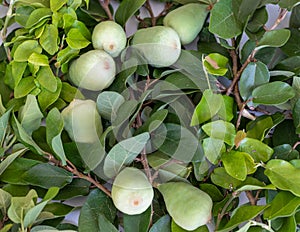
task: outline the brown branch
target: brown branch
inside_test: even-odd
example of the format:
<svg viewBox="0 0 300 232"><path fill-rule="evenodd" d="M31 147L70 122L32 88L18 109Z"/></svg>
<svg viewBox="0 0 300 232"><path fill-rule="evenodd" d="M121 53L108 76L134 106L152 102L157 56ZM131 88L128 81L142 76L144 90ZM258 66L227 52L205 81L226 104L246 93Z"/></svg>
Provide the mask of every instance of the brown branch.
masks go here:
<svg viewBox="0 0 300 232"><path fill-rule="evenodd" d="M257 203L257 199L253 196L251 191L245 191L247 197L251 205L256 205Z"/></svg>
<svg viewBox="0 0 300 232"><path fill-rule="evenodd" d="M293 146L293 150L295 150L296 149L299 144L300 146L300 141L297 141Z"/></svg>
<svg viewBox="0 0 300 232"><path fill-rule="evenodd" d="M67 162L69 166L64 166L66 170L67 170L72 173L76 176L82 179L84 179L93 184L99 189L104 192L104 193L110 197L111 197L111 192L97 181L94 179L89 175L85 175L77 170L77 169L71 162L67 160Z"/></svg>
<svg viewBox="0 0 300 232"><path fill-rule="evenodd" d="M274 23L269 29L264 26L264 28L266 31L270 31L275 29L284 19L286 16L288 12L288 10L286 9L281 9L279 14L275 22Z"/></svg>
<svg viewBox="0 0 300 232"><path fill-rule="evenodd" d="M156 24L156 18L155 16L149 0L147 0L145 4L145 8L147 9L149 13L151 18L151 22L152 26L155 26Z"/></svg>
<svg viewBox="0 0 300 232"><path fill-rule="evenodd" d="M111 195L110 191L94 179L88 174L89 175L84 175L84 174L78 171L74 164L67 160L68 165L62 165L61 161L57 160L53 155L47 152L45 152L45 159L46 157L49 161L50 162L70 172L77 177L81 179L84 179L96 186L96 187L102 191L107 195L110 197L111 197Z"/></svg>
<svg viewBox="0 0 300 232"><path fill-rule="evenodd" d="M110 1L111 0L99 0L99 2L102 8L103 8L107 15L109 19L110 20L114 21L113 20L113 16L111 12L109 7Z"/></svg>

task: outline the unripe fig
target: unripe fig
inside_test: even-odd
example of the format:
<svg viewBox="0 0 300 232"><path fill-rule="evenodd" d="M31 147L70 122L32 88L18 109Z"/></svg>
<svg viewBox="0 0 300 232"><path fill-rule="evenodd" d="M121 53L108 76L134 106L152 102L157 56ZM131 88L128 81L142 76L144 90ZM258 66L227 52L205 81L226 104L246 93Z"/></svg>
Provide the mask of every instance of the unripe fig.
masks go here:
<svg viewBox="0 0 300 232"><path fill-rule="evenodd" d="M99 91L104 89L108 87L113 81L115 77L116 71L116 66L114 61L112 57L103 50L91 50L81 55L81 56L71 63L69 73L69 77L72 82L77 86L83 88L94 91Z"/></svg>
<svg viewBox="0 0 300 232"><path fill-rule="evenodd" d="M140 170L136 168L131 167L127 167L121 171L116 177L113 183L112 189L111 193L113 202L117 209L126 214L131 215L141 214L143 212L151 205L154 195L153 189L145 174Z"/></svg>
<svg viewBox="0 0 300 232"><path fill-rule="evenodd" d="M91 100L81 100L75 99L62 111L62 115L64 122L64 127L73 141L83 143L93 143L100 139L99 138L103 131L102 123L101 122L101 118L96 108L96 103Z"/></svg>
<svg viewBox="0 0 300 232"><path fill-rule="evenodd" d="M125 47L126 45L126 36L125 32L121 26L115 22L113 21L104 21L96 25L93 31L92 36L92 43L94 48L97 49L101 49L105 51L113 57L117 57Z"/></svg>
<svg viewBox="0 0 300 232"><path fill-rule="evenodd" d="M150 28L139 29L134 35L132 41L133 48L138 49L143 55L149 64L155 67L166 67L171 65L175 63L179 57L181 52L181 45L179 37L177 33L172 28L163 26L148 27Z"/></svg>
<svg viewBox="0 0 300 232"><path fill-rule="evenodd" d="M166 206L167 210L177 225L181 227L186 230L192 231L201 226L206 224L210 220L212 208L213 204L210 196L201 190L187 183L181 182L169 182L158 185L158 190L162 193Z"/></svg>
<svg viewBox="0 0 300 232"><path fill-rule="evenodd" d="M198 3L189 3L174 10L168 13L163 20L163 24L172 28L179 34L180 40L183 45L191 43L198 35L202 28L208 13L207 5Z"/></svg>

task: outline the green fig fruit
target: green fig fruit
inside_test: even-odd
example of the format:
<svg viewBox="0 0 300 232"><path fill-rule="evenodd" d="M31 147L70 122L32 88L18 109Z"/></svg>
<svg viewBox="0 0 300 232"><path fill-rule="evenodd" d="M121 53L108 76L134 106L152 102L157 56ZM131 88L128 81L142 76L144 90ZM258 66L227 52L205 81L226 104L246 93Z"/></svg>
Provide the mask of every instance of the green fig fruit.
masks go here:
<svg viewBox="0 0 300 232"><path fill-rule="evenodd" d="M158 190L162 193L166 206L167 210L177 225L178 225L184 229L190 231L194 230L199 227L206 224L211 218L211 214L213 203L209 195L197 188L187 183L181 182L169 182L158 185Z"/></svg>
<svg viewBox="0 0 300 232"><path fill-rule="evenodd" d="M103 21L96 25L93 31L92 36L92 43L94 48L96 49L100 49L105 51L113 57L117 57L125 47L127 41L125 32L121 26L115 22L113 21Z"/></svg>
<svg viewBox="0 0 300 232"><path fill-rule="evenodd" d="M114 61L112 57L103 50L91 50L81 55L81 56L71 63L69 71L69 77L72 82L77 86L86 89L94 91L99 91L104 89L108 87L113 81L115 77L116 71L116 66Z"/></svg>
<svg viewBox="0 0 300 232"><path fill-rule="evenodd" d="M75 99L62 111L62 115L64 122L64 127L67 132L72 140L76 142L85 143L93 143L99 140L99 136L103 133L103 129L100 116L98 113L95 102L91 100L81 100Z"/></svg>
<svg viewBox="0 0 300 232"><path fill-rule="evenodd" d="M172 28L163 26L155 26L149 28L139 29L134 35L132 41L133 48L138 49L144 56L148 63L155 67L166 67L171 65L175 63L179 57L181 52L181 45L179 37L177 33Z"/></svg>
<svg viewBox="0 0 300 232"><path fill-rule="evenodd" d="M126 214L130 215L134 215L143 213L151 204L154 196L154 192L152 186L148 180L145 174L140 170L136 168L130 167L126 167L117 175L113 183L112 189L111 193L113 202L117 209Z"/></svg>
<svg viewBox="0 0 300 232"><path fill-rule="evenodd" d="M201 30L206 19L208 12L208 6L204 4L196 3L189 3L174 10L168 13L165 17L163 21L163 25L173 28L177 32L180 38L181 44L185 45L191 43L197 36Z"/></svg>

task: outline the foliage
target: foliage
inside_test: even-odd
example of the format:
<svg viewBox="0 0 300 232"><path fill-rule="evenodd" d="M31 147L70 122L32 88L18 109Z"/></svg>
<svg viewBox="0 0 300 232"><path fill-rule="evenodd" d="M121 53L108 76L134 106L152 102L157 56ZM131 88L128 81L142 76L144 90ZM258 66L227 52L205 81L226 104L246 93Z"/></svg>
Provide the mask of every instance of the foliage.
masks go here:
<svg viewBox="0 0 300 232"><path fill-rule="evenodd" d="M299 149L300 117L300 5L298 0L218 0L184 0L160 1L164 8L157 16L153 13L152 2L143 0L135 1L123 0L114 10L109 0L13 0L1 2L1 7L6 10L6 15L0 19L1 38L0 57L0 232L11 231L33 232L42 231L124 231L208 231L210 227L215 231L296 231L300 224L300 164ZM92 37L94 28L101 22L112 20L119 24L126 31L126 23L133 18L138 21L138 36L127 34L127 44L119 56L111 58L115 62L117 73L103 91L92 91L72 82L69 76L69 68L72 63L76 65L76 74L92 70L87 76L96 77L108 68L105 61L89 69L72 62L93 49ZM192 21L188 24L193 30L190 36L197 50L189 50L185 46L178 47L179 40L176 30L184 29L186 22L176 23L177 18ZM77 225L66 223L63 218L75 209L64 201L79 196L85 196ZM142 193L143 186L150 187L152 204L143 212L135 213L135 206L141 202L136 192ZM131 205L130 215L122 212L115 205L110 193L114 186ZM133 175L122 177L131 189L124 189L114 181L121 171L128 167L133 167L142 173L143 182ZM203 11L199 20L183 10L174 11L190 3L200 4ZM280 7L278 18L271 27L265 26L269 19L267 8L268 3ZM81 102L92 102L93 110L86 104L84 110L69 110L67 114L62 114L62 110L71 108L79 98ZM290 11L288 28L278 29L278 25L286 15ZM180 17L169 17L167 24L164 19L168 12L180 12ZM246 196L248 202L239 204L240 196ZM167 25L172 37L164 38ZM141 13L146 10L150 15L143 18ZM75 140L92 136L92 140ZM18 27L11 30L10 26L16 23ZM175 63L174 54L179 56ZM200 215L202 222L196 219Z"/></svg>

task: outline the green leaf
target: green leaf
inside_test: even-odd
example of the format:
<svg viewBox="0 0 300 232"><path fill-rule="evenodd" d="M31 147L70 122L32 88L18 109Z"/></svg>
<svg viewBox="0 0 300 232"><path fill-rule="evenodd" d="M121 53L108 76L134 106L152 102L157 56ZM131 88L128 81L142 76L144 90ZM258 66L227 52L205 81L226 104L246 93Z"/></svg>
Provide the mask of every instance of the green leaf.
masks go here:
<svg viewBox="0 0 300 232"><path fill-rule="evenodd" d="M172 220L171 225L171 231L174 232L189 232L187 231L196 232L209 232L209 231L206 225L201 226L194 230L186 230L182 228L178 225L176 224L174 220Z"/></svg>
<svg viewBox="0 0 300 232"><path fill-rule="evenodd" d="M40 92L38 96L38 100L40 107L43 112L50 106L55 102L58 100L62 87L62 83L60 79L56 77L57 87L56 91L55 92L51 92L46 89L43 88L41 92Z"/></svg>
<svg viewBox="0 0 300 232"><path fill-rule="evenodd" d="M29 209L24 218L24 228L31 227L36 220L48 202L56 196L59 190L59 189L55 187L51 187L48 191L42 202Z"/></svg>
<svg viewBox="0 0 300 232"><path fill-rule="evenodd" d="M8 210L8 215L9 219L13 221L15 223L19 223L23 222L24 217L29 210L34 207L36 201L38 197L38 196L35 190L30 190L26 196L24 197L12 197L11 200L11 204Z"/></svg>
<svg viewBox="0 0 300 232"><path fill-rule="evenodd" d="M238 187L238 186L243 182L239 180L235 178L234 178L228 174L227 173L225 169L226 168L220 167L215 169L211 175L211 180L214 184L222 187L226 189L234 189Z"/></svg>
<svg viewBox="0 0 300 232"><path fill-rule="evenodd" d="M300 191L299 187L300 183L300 169L295 168L292 164L286 161L277 159L277 160L273 159L268 162L265 168L266 168L264 173L267 175L271 182L273 184L278 188L284 190L290 191L291 192L295 195L299 197L300 197Z"/></svg>
<svg viewBox="0 0 300 232"><path fill-rule="evenodd" d="M236 20L233 13L232 6L232 0L221 0L216 3L211 11L209 29L210 32L217 35L222 38L227 39L232 38L241 34L242 32L242 26L240 22Z"/></svg>
<svg viewBox="0 0 300 232"><path fill-rule="evenodd" d="M44 117L39 107L35 96L34 96L30 94L28 95L27 96L26 101L24 106L20 112L19 118L20 116L21 125L24 129L27 134L30 135L31 135L33 131L37 130L41 125L41 121L43 118Z"/></svg>
<svg viewBox="0 0 300 232"><path fill-rule="evenodd" d="M34 166L24 173L22 176L27 183L32 185L41 187L47 189L51 187L57 187L62 188L68 184L71 183L72 179L72 174L69 172L63 169L56 166L51 165L47 163L41 163L43 164L38 164Z"/></svg>
<svg viewBox="0 0 300 232"><path fill-rule="evenodd" d="M199 103L196 107L194 113L192 117L191 124L193 126L200 124L210 119L217 114L217 113L220 109L223 101L222 95L213 93L210 89L206 89L203 93L202 97Z"/></svg>
<svg viewBox="0 0 300 232"><path fill-rule="evenodd" d="M266 9L266 7L262 7L258 9L256 9L256 10L248 22L248 23L246 27L246 32L248 35L252 33L255 34L259 34L256 36L260 36L260 34L264 25L267 23L268 19L268 12ZM243 1L246 2L248 1ZM264 31L263 32L264 34Z"/></svg>
<svg viewBox="0 0 300 232"><path fill-rule="evenodd" d="M282 225L278 231L279 232L293 231L297 231L297 226L296 221L294 216L289 216L291 217L287 217L283 219L283 221Z"/></svg>
<svg viewBox="0 0 300 232"><path fill-rule="evenodd" d="M86 165L90 170L95 170L97 167L101 162L105 156L106 154L105 148L103 144L98 140L92 143L80 143L78 142L76 143L77 149L82 159Z"/></svg>
<svg viewBox="0 0 300 232"><path fill-rule="evenodd" d="M7 192L2 189L0 189L0 209L3 215L6 215L8 207L10 206L11 202L11 198L12 198L11 194Z"/></svg>
<svg viewBox="0 0 300 232"><path fill-rule="evenodd" d="M199 55L186 50L181 50L181 52L180 56L176 62L177 63L173 64L174 68L179 69L182 74L183 74L192 81L197 88L203 92L207 89L211 89L216 90L215 85L215 81L216 81L215 77L204 72L204 69L202 64L202 60L199 59ZM168 85L169 87L170 89L170 85Z"/></svg>
<svg viewBox="0 0 300 232"><path fill-rule="evenodd" d="M293 121L296 129L296 133L299 134L300 132L300 98L299 98L294 105L293 109L292 113L293 111Z"/></svg>
<svg viewBox="0 0 300 232"><path fill-rule="evenodd" d="M277 146L273 148L274 150L274 155L273 153L272 158L278 159L282 159L288 161L299 159L299 152L293 148L290 144L284 144Z"/></svg>
<svg viewBox="0 0 300 232"><path fill-rule="evenodd" d="M203 151L200 145L197 137L187 128L177 124L169 123L162 124L157 130L152 133L152 139L153 147L173 158L187 163L195 159L202 160L203 155ZM197 157L194 156L197 155Z"/></svg>
<svg viewBox="0 0 300 232"><path fill-rule="evenodd" d="M72 25L72 28L78 29L83 36L88 40L90 41L91 39L91 33L90 31L84 23L78 20L75 20ZM76 12L74 12L75 17L76 16Z"/></svg>
<svg viewBox="0 0 300 232"><path fill-rule="evenodd" d="M57 11L63 7L68 1L69 0L50 0L50 8L53 12Z"/></svg>
<svg viewBox="0 0 300 232"><path fill-rule="evenodd" d="M300 198L295 196L289 192L281 191L275 197L271 202L269 205L271 205L265 211L263 215L265 219L270 220L275 219L279 217L286 217L294 215L297 209L300 205Z"/></svg>
<svg viewBox="0 0 300 232"><path fill-rule="evenodd" d="M58 41L59 43L58 31L57 27L56 27L52 24L47 24L44 29L42 34L39 40L40 44L45 51L51 55L54 55L58 50ZM60 2L64 2L62 1L57 1Z"/></svg>
<svg viewBox="0 0 300 232"><path fill-rule="evenodd" d="M27 185L26 181L24 180L22 176L23 174L24 173L34 166L40 163L39 161L31 160L32 159L19 158L15 158L13 162L10 162L10 164L1 175L0 177L1 181L5 182L6 183L20 185ZM13 191L14 195L16 195L15 191L14 193Z"/></svg>
<svg viewBox="0 0 300 232"><path fill-rule="evenodd" d="M91 232L99 232L99 215L102 215L106 217L108 221L112 223L114 220L116 216L117 211L110 197L109 197L104 193L97 189L92 191L91 191L80 212L79 220L79 224L78 231L80 232L84 232L88 231Z"/></svg>
<svg viewBox="0 0 300 232"><path fill-rule="evenodd" d="M209 137L210 138L205 138L203 141L203 148L205 156L211 163L216 164L220 158L221 154L226 151L226 147L223 140L211 138Z"/></svg>
<svg viewBox="0 0 300 232"><path fill-rule="evenodd" d="M42 52L42 49L38 42L39 41L33 40L26 40L20 44L16 49L13 56L14 56L14 60L19 62L23 62L28 61L28 59L33 52L40 53Z"/></svg>
<svg viewBox="0 0 300 232"><path fill-rule="evenodd" d="M274 127L280 123L284 120L284 115L280 113L275 113L275 114L271 116L265 115L260 116L255 119L255 120L250 122L246 125L247 137L250 138L257 139L262 141L267 134L268 136L269 131Z"/></svg>
<svg viewBox="0 0 300 232"><path fill-rule="evenodd" d="M248 20L250 19L251 15L253 15L256 9L259 8L259 3L260 5L261 0L252 0L251 2L243 0L233 0L232 3L233 11L235 18L243 23L243 25L247 24Z"/></svg>
<svg viewBox="0 0 300 232"><path fill-rule="evenodd" d="M276 188L273 184L265 185L262 184L263 186L251 184L252 183L248 184L247 183L241 187L240 187L234 191L237 192L250 191L261 190L276 190Z"/></svg>
<svg viewBox="0 0 300 232"><path fill-rule="evenodd" d="M257 87L263 84L268 83L270 79L270 75L268 69L268 67L263 63L259 61L255 62L250 62L246 67L242 73L239 83L239 88L241 96L245 101L252 97L252 91Z"/></svg>
<svg viewBox="0 0 300 232"><path fill-rule="evenodd" d="M209 136L213 138L222 140L223 141L229 145L234 145L234 139L236 134L235 127L233 124L221 120L217 120L206 124L202 126L203 131Z"/></svg>
<svg viewBox="0 0 300 232"><path fill-rule="evenodd" d="M20 82L23 76L27 66L27 62L17 62L13 60L8 66L7 64L6 77L7 78L11 80L5 80L5 83L9 85L10 87L14 89ZM10 75L11 73L11 77Z"/></svg>
<svg viewBox="0 0 300 232"><path fill-rule="evenodd" d="M144 132L148 132L151 133L157 129L163 122L167 116L168 114L168 110L164 109L159 109L161 110L158 110L151 115L150 118L148 118L144 124L136 130L135 134L139 134Z"/></svg>
<svg viewBox="0 0 300 232"><path fill-rule="evenodd" d="M291 13L290 18L289 24L290 28L293 28L298 29L300 26L300 6L299 4L295 6L294 6Z"/></svg>
<svg viewBox="0 0 300 232"><path fill-rule="evenodd" d="M31 136L27 134L27 133L20 123L19 122L13 114L13 121L15 125L14 130L18 139L23 143L28 146L31 150L35 151L36 153L40 155L44 155L44 151L40 148L32 138Z"/></svg>
<svg viewBox="0 0 300 232"><path fill-rule="evenodd" d="M25 6L20 6L16 8L16 12L15 19L17 23L24 27L26 26L26 23L29 17L33 10L35 10L36 9L32 6L28 5L23 5Z"/></svg>
<svg viewBox="0 0 300 232"><path fill-rule="evenodd" d="M228 70L226 67L228 62L228 58L224 56L217 53L212 53L208 55L205 58L203 63L205 67L207 70L207 72L213 75L222 76L226 74Z"/></svg>
<svg viewBox="0 0 300 232"><path fill-rule="evenodd" d="M71 183L67 185L62 189L60 191L56 197L54 198L57 200L64 200L79 196L84 196L88 195L90 188L91 184L87 181L82 179L78 179L74 178Z"/></svg>
<svg viewBox="0 0 300 232"><path fill-rule="evenodd" d="M98 218L99 231L103 231L118 232L117 228L102 214L100 214L99 213Z"/></svg>
<svg viewBox="0 0 300 232"><path fill-rule="evenodd" d="M84 99L84 97L80 91L75 87L66 82L62 82L62 88L60 94L60 98L61 98L67 102L71 102L74 98L79 99Z"/></svg>
<svg viewBox="0 0 300 232"><path fill-rule="evenodd" d="M167 232L171 232L171 219L169 215L165 215L162 217L155 223L153 225L150 229L149 232L163 232L161 231Z"/></svg>
<svg viewBox="0 0 300 232"><path fill-rule="evenodd" d="M24 97L30 93L30 92L36 88L35 79L31 76L23 78L21 80L14 90L14 97L16 98L20 98Z"/></svg>
<svg viewBox="0 0 300 232"><path fill-rule="evenodd" d="M38 8L33 11L32 12L29 17L26 23L26 24L25 28L29 29L34 27L36 25L48 18L50 18L52 14L51 10L48 8L44 8L44 7L42 8Z"/></svg>
<svg viewBox="0 0 300 232"><path fill-rule="evenodd" d="M123 0L117 9L115 16L115 18L116 22L120 24L121 26L125 26L125 23L141 8L146 1L147 0L137 0L133 2L134 1L127 0Z"/></svg>
<svg viewBox="0 0 300 232"><path fill-rule="evenodd" d="M57 90L57 86L58 84L56 78L51 69L48 65L47 67L40 67L40 68L37 74L37 78L36 78L41 86L51 92L55 92Z"/></svg>
<svg viewBox="0 0 300 232"><path fill-rule="evenodd" d="M8 124L11 112L11 110L9 110L3 114L0 118L0 144L1 146L6 135L6 131L9 124Z"/></svg>
<svg viewBox="0 0 300 232"><path fill-rule="evenodd" d="M57 53L57 62L55 64L56 67L60 67L64 64L68 64L69 61L78 56L79 52L79 49L72 49L71 47L67 46L67 47L61 50ZM65 73L66 73L67 70L61 70Z"/></svg>
<svg viewBox="0 0 300 232"><path fill-rule="evenodd" d="M277 30L266 31L263 36L259 41L256 48L254 49L258 50L261 49L265 47L280 47L284 45L288 40L290 36L291 32L287 29L279 29Z"/></svg>
<svg viewBox="0 0 300 232"><path fill-rule="evenodd" d="M57 108L53 108L48 114L46 120L46 137L48 145L52 148L55 153L60 159L61 160L63 165L66 165L66 158L61 138L61 134L64 128L64 122L62 117L58 109Z"/></svg>
<svg viewBox="0 0 300 232"><path fill-rule="evenodd" d="M164 154L158 151L156 152L150 154L152 155L148 155L148 161L150 166L155 170L159 170L159 175L160 179L165 179L177 177L187 178L190 173L190 167L189 167L185 164L176 163L176 160L175 160Z"/></svg>
<svg viewBox="0 0 300 232"><path fill-rule="evenodd" d="M49 66L48 61L48 57L45 55L34 52L29 56L28 61L28 62L32 64L32 65L41 66Z"/></svg>
<svg viewBox="0 0 300 232"><path fill-rule="evenodd" d="M243 181L246 179L248 171L247 172L247 167L246 163L245 156L246 153L235 151L233 151L233 150L229 152L223 153L221 158L225 169L228 174L236 179Z"/></svg>
<svg viewBox="0 0 300 232"><path fill-rule="evenodd" d="M231 217L230 221L222 228L217 230L217 232L228 232L235 228L240 224L249 220L250 220L258 215L265 209L269 206L268 205L262 206L243 205L241 206L235 210L234 214Z"/></svg>
<svg viewBox="0 0 300 232"><path fill-rule="evenodd" d="M65 232L76 232L76 230L59 230L51 226L41 225L37 225L39 226L35 226L29 231L34 232L60 232L58 231Z"/></svg>
<svg viewBox="0 0 300 232"><path fill-rule="evenodd" d="M281 48L286 55L291 56L299 56L300 54L300 46L298 42L298 39L300 35L300 30L295 28L291 28L290 31L291 31L291 35L287 43L283 46ZM300 9L299 5L298 8Z"/></svg>
<svg viewBox="0 0 300 232"><path fill-rule="evenodd" d="M136 215L130 215L124 214L123 221L124 219L124 229L125 231L136 232L147 232L150 224L151 216L151 212L152 210L150 206L146 211L140 214Z"/></svg>
<svg viewBox="0 0 300 232"><path fill-rule="evenodd" d="M252 93L253 97L253 102L258 104L271 105L277 105L282 104L286 102L295 96L295 92L293 88L288 84L284 82L279 81L275 81L270 83L264 84L254 89Z"/></svg>
<svg viewBox="0 0 300 232"><path fill-rule="evenodd" d="M286 9L291 10L293 6L294 6L298 3L300 2L297 0L282 0L280 1L279 2L279 6L282 8L288 8Z"/></svg>
<svg viewBox="0 0 300 232"><path fill-rule="evenodd" d="M67 36L66 40L69 46L73 49L81 49L87 47L91 42L84 37L86 36L83 35L79 29L75 28L71 28L67 35Z"/></svg>
<svg viewBox="0 0 300 232"><path fill-rule="evenodd" d="M245 152L251 155L255 162L259 163L260 161L265 162L269 160L274 152L273 149L262 142L258 140L250 138L244 138L240 143L239 149L240 151Z"/></svg>
<svg viewBox="0 0 300 232"><path fill-rule="evenodd" d="M116 92L110 91L104 91L100 93L97 98L97 108L100 115L104 118L108 120L112 120L116 118L118 109L125 101L124 97L120 94Z"/></svg>
<svg viewBox="0 0 300 232"><path fill-rule="evenodd" d="M106 176L110 178L114 177L124 166L130 164L140 153L144 148L149 139L150 138L149 133L144 133L133 137L129 138L125 140L121 141L112 148L107 155L104 161L104 164L103 169Z"/></svg>
<svg viewBox="0 0 300 232"><path fill-rule="evenodd" d="M190 90L191 89L198 89L197 85L188 77L182 73L176 71L167 76L168 77L164 80L166 81L182 90L186 89ZM161 75L161 77L163 73L164 74L163 72Z"/></svg>

